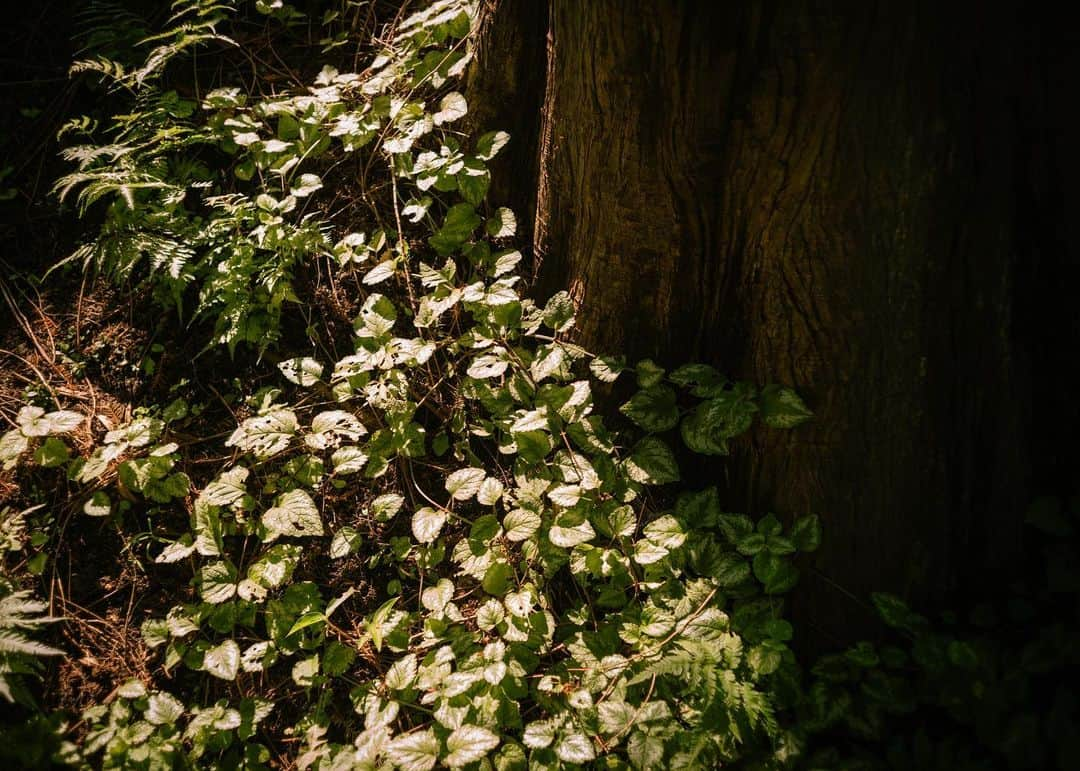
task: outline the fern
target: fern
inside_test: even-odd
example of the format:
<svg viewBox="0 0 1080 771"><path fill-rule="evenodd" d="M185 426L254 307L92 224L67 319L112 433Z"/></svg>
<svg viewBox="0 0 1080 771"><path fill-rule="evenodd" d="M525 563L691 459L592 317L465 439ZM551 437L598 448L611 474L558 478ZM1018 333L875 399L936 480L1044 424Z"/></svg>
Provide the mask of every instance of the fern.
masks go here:
<svg viewBox="0 0 1080 771"><path fill-rule="evenodd" d="M0 695L10 702L32 703L21 679L20 675L36 675L40 668L39 657L63 655L63 651L35 640L29 635L44 626L61 619L42 614L48 609L46 603L34 599L30 591L19 590L0 598Z"/></svg>

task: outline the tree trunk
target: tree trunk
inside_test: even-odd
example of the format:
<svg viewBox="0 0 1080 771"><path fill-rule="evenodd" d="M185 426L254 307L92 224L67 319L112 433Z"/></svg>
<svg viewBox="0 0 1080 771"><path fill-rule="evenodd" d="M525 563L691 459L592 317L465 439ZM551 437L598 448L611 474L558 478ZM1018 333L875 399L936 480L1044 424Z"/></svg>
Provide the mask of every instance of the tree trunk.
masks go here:
<svg viewBox="0 0 1080 771"><path fill-rule="evenodd" d="M551 0L547 11L547 67L530 67L540 87L498 95L477 85L473 101L496 99L540 154L535 185L518 176L511 184L536 190L534 244L543 294L566 286L580 304L581 337L589 347L655 358L668 365L704 359L736 378L793 385L816 412L815 420L792 432L761 431L737 448L734 459L701 470L699 482L722 476L730 506L787 515L820 513L826 536L796 598L796 618L812 629L811 647L846 642L867 627L866 595L884 589L932 607L963 583L1005 566L1020 547L1021 512L1028 489L1029 346L1014 317L1018 252L1025 249L1017 227L1018 196L1029 169L1019 168L1020 102L1028 71L1017 20L980 6L975 14L931 4L761 2L733 4L647 0ZM520 17L516 0L488 4L494 27ZM517 52L489 47L488 55L506 61ZM525 38L539 41L546 30L535 28Z"/></svg>

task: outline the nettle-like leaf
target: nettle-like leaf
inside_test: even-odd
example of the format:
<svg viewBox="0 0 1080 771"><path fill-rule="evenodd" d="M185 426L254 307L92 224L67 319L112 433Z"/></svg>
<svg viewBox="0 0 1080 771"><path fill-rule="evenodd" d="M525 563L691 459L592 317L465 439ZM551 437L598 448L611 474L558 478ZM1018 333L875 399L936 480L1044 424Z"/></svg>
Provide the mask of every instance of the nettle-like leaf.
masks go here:
<svg viewBox="0 0 1080 771"><path fill-rule="evenodd" d="M511 541L523 541L533 536L540 528L542 520L540 515L532 511L518 508L508 513L503 521L506 538Z"/></svg>
<svg viewBox="0 0 1080 771"><path fill-rule="evenodd" d="M247 495L246 481L250 473L249 469L240 464L222 473L202 491L201 496L209 505L234 507L239 505L243 502Z"/></svg>
<svg viewBox="0 0 1080 771"><path fill-rule="evenodd" d="M390 742L386 750L388 758L402 771L430 771L435 765L438 760L441 749L440 743L431 728L413 732L399 737Z"/></svg>
<svg viewBox="0 0 1080 771"><path fill-rule="evenodd" d="M300 427L295 413L287 409L277 407L268 413L245 419L226 441L226 446L235 447L260 459L266 459L287 449Z"/></svg>
<svg viewBox="0 0 1080 771"><path fill-rule="evenodd" d="M279 371L291 382L306 387L311 386L320 381L325 367L315 359L307 357L298 357L289 359L278 364Z"/></svg>
<svg viewBox="0 0 1080 771"><path fill-rule="evenodd" d="M663 385L656 385L639 391L628 401L619 410L642 428L650 432L662 432L675 427L679 420L679 411L676 402L676 393L670 388Z"/></svg>
<svg viewBox="0 0 1080 771"><path fill-rule="evenodd" d="M197 579L199 584L200 595L204 602L211 604L219 604L228 600L236 594L237 588L237 570L232 564L224 561L207 564L200 568Z"/></svg>
<svg viewBox="0 0 1080 771"><path fill-rule="evenodd" d="M29 448L29 440L18 428L0 435L0 463L5 471L14 468L19 459Z"/></svg>
<svg viewBox="0 0 1080 771"><path fill-rule="evenodd" d="M625 463L626 472L635 481L645 484L658 485L678 481L680 477L678 466L674 455L669 446L656 437L646 437L637 443Z"/></svg>
<svg viewBox="0 0 1080 771"><path fill-rule="evenodd" d="M78 428L86 419L84 415L76 412L63 410L46 413L43 409L35 406L25 406L20 409L16 419L19 429L24 436L31 437L41 437L71 432Z"/></svg>
<svg viewBox="0 0 1080 771"><path fill-rule="evenodd" d="M577 304L568 291L534 303L524 292L515 213L488 199L491 161L510 141L507 133L462 134L469 105L453 83L469 65L474 7L463 0L434 0L378 41L379 57L358 75L324 67L308 89L219 89L206 94L202 112L165 106L156 90L127 125L134 145L79 150L87 173L121 174L120 181L92 194L118 203L105 215L108 227L130 234L125 277L148 256L155 296L179 298L196 285L200 317L214 318L218 342L282 346L282 306L310 302L292 276L315 255L329 257L334 293L359 292L352 349L330 367L288 348L281 353L280 375L306 391L280 405L281 391L265 389L224 444L250 457L242 466L200 452L197 480L211 479L194 500L190 532L169 536L156 560L187 571L198 596L143 624L144 639L170 669L180 663L223 681L245 676L242 691L293 680L277 697L288 702L348 690L363 726L341 743L350 723L315 698L280 760L302 767L432 769L436 767L719 767L784 746L773 713L773 682L790 676L791 656L773 594L788 590L797 576L790 555L819 545L820 524L804 516L786 533L778 516L755 520L724 512L716 490L655 496L642 487L677 483L682 452L721 455L758 415L768 427L795 427L811 414L792 391L733 382L703 363L668 370L647 359L632 367L636 385L610 428L610 388L627 366L620 356L594 356L571 341ZM161 767L225 762L263 768L270 754L252 739L265 710L254 701L184 702L129 685L91 728L94 752L137 766L156 742L171 748ZM184 409L114 429L73 474L100 487L116 467L122 499L138 493L178 511L190 485L177 447L146 452ZM44 465L67 465L72 451L55 437L86 419L27 407L15 429L0 435L0 462L8 469L30 451ZM364 212L320 194L351 167L375 169L385 189ZM368 571L378 598L350 586L327 603L325 590ZM88 514L113 513L104 488L85 501ZM231 160L224 175L207 153L187 156L189 140ZM160 179L196 163L195 183ZM289 19L288 4L259 2L260 10ZM353 666L366 647L382 665Z"/></svg>
<svg viewBox="0 0 1080 771"><path fill-rule="evenodd" d="M452 472L445 481L445 487L454 500L463 501L473 498L480 490L486 477L486 472L482 468L469 467Z"/></svg>
<svg viewBox="0 0 1080 771"><path fill-rule="evenodd" d="M146 720L153 725L174 725L186 711L182 702L172 695L166 692L156 692L149 696L145 713Z"/></svg>
<svg viewBox="0 0 1080 771"><path fill-rule="evenodd" d="M447 511L430 507L423 507L415 512L412 518L411 525L413 536L421 543L431 543L438 537L447 519Z"/></svg>
<svg viewBox="0 0 1080 771"><path fill-rule="evenodd" d="M440 126L459 119L467 114L468 110L467 104L465 99L459 92L451 92L442 98L439 104L439 109L433 116L434 125Z"/></svg>
<svg viewBox="0 0 1080 771"><path fill-rule="evenodd" d="M235 679L240 667L240 651L237 642L229 639L206 651L203 661L204 670L215 677L230 681Z"/></svg>
<svg viewBox="0 0 1080 771"><path fill-rule="evenodd" d="M461 767L480 760L497 747L500 742L498 735L483 727L467 724L455 729L446 740L446 745L449 753L442 761L449 767L454 768Z"/></svg>
<svg viewBox="0 0 1080 771"><path fill-rule="evenodd" d="M297 489L280 496L275 506L267 510L262 516L261 520L268 533L266 540L271 541L280 536L300 537L320 536L324 533L322 520L315 502L305 490Z"/></svg>
<svg viewBox="0 0 1080 771"><path fill-rule="evenodd" d="M813 415L798 394L789 388L783 387L774 384L763 387L759 396L759 403L762 420L771 427L785 429L797 426L811 419Z"/></svg>
<svg viewBox="0 0 1080 771"><path fill-rule="evenodd" d="M336 446L343 441L355 442L368 431L355 416L343 410L331 410L322 412L314 417L311 424L311 433L305 436L304 441L311 449L321 450Z"/></svg>

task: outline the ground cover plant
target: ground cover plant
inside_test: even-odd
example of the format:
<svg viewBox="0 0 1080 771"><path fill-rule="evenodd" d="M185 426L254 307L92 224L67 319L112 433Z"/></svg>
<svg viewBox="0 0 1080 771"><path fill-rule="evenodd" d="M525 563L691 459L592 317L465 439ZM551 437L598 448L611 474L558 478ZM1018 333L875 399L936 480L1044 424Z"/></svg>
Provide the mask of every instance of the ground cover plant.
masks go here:
<svg viewBox="0 0 1080 771"><path fill-rule="evenodd" d="M110 326L107 307L77 308L73 326L19 325L51 369L46 377L33 365L0 442L6 497L0 525L0 695L23 709L2 751L28 762L90 768L686 768L874 765L886 756L981 763L991 751L1019 760L1076 711L1065 694L1043 713L1008 695L989 716L965 711L1013 650L933 628L894 597L874 599L887 624L908 636L902 645L866 643L806 670L795 658L784 598L798 583L798 556L815 550L823 536L816 514L755 519L727 510L716 487L684 485L679 463L693 456L722 456L747 431L796 431L813 413L788 386L733 381L709 365L689 363L670 370L575 343L575 302L567 292L532 298L516 240L517 214L488 197L495 160L515 146L500 126L472 126L463 83L472 61L476 7L463 0L409 6L343 2L314 17L284 3L184 0L134 49L102 25L73 72L100 87L105 112L72 119L60 130L71 171L56 181L55 196L85 219L85 240L51 274L138 310L127 324ZM1011 738L976 753L917 724L890 731L928 703L977 733ZM1072 514L1043 510L1033 521L1054 534L1072 535ZM327 61L293 70L290 49ZM94 343L78 338L82 323L96 324ZM79 602L103 596L100 612ZM909 692L913 672L927 681Z"/></svg>

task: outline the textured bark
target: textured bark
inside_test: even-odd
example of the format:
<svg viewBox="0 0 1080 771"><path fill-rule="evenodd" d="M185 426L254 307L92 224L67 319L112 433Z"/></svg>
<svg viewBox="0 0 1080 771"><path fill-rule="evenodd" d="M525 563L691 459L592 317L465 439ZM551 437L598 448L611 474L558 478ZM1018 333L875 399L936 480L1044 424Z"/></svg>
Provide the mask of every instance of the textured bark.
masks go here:
<svg viewBox="0 0 1080 771"><path fill-rule="evenodd" d="M529 258L537 198L535 182L538 178L540 117L545 85L547 13L546 3L535 0L483 0L481 4L474 63L468 74L466 97L469 107L467 131L472 134L496 129L509 132L511 139L508 148L494 160L490 199L513 209L518 218L518 240L526 247L522 250Z"/></svg>
<svg viewBox="0 0 1080 771"><path fill-rule="evenodd" d="M567 286L580 303L581 336L591 346L676 363L705 359L735 377L794 385L816 411L815 421L790 433L759 431L727 463L699 470L699 482L721 476L732 505L789 515L819 513L826 536L796 603L797 618L814 630L814 645L848 640L865 626L867 593L885 589L933 606L964 580L980 580L1008 563L1018 547L1028 480L1029 353L1013 317L1018 250L1018 193L1030 171L1021 147L1021 94L1028 71L1015 18L980 6L975 14L931 4L762 2L738 4L644 0L554 0L549 4L547 76L544 84L535 242L546 292Z"/></svg>

